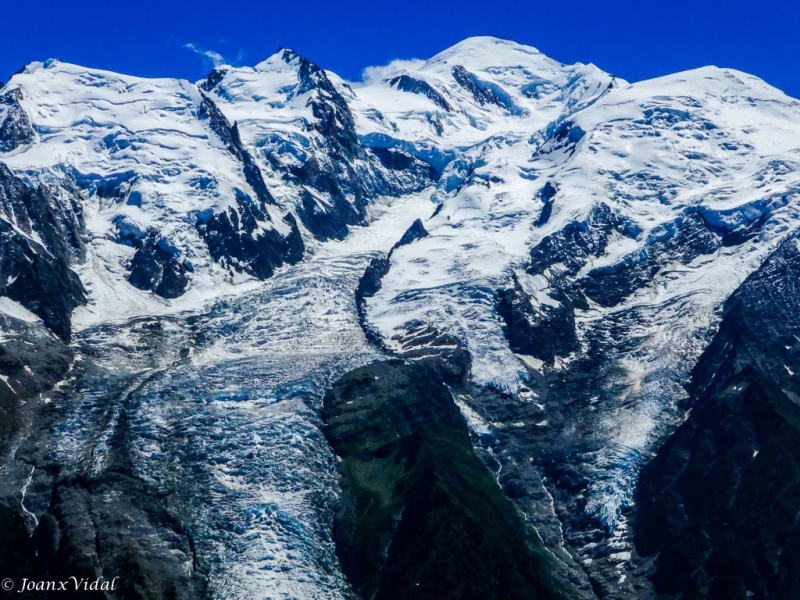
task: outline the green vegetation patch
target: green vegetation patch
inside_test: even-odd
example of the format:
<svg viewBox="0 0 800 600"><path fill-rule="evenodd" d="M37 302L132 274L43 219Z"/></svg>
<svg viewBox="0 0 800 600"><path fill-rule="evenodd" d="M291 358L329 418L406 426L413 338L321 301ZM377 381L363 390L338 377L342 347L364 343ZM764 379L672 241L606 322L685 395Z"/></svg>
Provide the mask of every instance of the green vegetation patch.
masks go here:
<svg viewBox="0 0 800 600"><path fill-rule="evenodd" d="M325 435L342 461L343 497L334 529L343 569L359 597L380 600L397 598L530 600L569 597L550 575L550 559L473 451L466 424L445 385L420 364L392 360L373 363L347 374L328 391L324 405Z"/></svg>

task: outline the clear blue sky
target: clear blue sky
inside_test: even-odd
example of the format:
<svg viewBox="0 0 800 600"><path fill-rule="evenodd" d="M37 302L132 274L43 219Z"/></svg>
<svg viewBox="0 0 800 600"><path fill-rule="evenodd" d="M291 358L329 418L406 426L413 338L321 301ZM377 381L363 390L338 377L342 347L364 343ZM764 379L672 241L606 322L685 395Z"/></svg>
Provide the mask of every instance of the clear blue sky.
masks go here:
<svg viewBox="0 0 800 600"><path fill-rule="evenodd" d="M358 79L364 66L385 63L394 58L426 58L471 35L491 35L532 45L561 62L590 62L631 82L709 64L749 71L793 96L800 98L800 2L796 0L683 0L665 1L643 0L549 0L545 2L517 0L402 0L398 2L364 1L231 0L213 3L160 0L83 0L76 2L1 0L0 80L5 80L24 63L53 57L79 64L144 76L173 76L195 80L205 75L211 63L198 52L216 52L233 64L252 65L286 46L348 79Z"/></svg>

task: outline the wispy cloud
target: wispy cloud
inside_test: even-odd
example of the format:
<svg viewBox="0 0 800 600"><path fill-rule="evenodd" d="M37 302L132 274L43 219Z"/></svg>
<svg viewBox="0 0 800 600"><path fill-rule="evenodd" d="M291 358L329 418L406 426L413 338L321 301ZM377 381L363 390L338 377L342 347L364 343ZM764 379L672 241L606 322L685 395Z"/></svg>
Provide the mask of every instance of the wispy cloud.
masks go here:
<svg viewBox="0 0 800 600"><path fill-rule="evenodd" d="M418 69L425 61L418 59L395 59L385 65L366 67L362 72L362 81L366 83L377 82L408 71Z"/></svg>
<svg viewBox="0 0 800 600"><path fill-rule="evenodd" d="M246 59L247 53L241 48L236 49L234 57L234 49L230 41L223 39L218 39L216 43L227 47L221 52L215 50L205 48L198 44L193 42L185 42L171 35L168 44L169 48L180 48L184 50L188 50L200 57L202 64L204 70L208 71L222 65L228 65L236 67L241 66Z"/></svg>
<svg viewBox="0 0 800 600"><path fill-rule="evenodd" d="M204 68L208 69L215 68L223 64L229 64L231 61L226 60L224 56L218 52L201 48L197 45L193 43L186 43L181 46L195 53L202 57Z"/></svg>

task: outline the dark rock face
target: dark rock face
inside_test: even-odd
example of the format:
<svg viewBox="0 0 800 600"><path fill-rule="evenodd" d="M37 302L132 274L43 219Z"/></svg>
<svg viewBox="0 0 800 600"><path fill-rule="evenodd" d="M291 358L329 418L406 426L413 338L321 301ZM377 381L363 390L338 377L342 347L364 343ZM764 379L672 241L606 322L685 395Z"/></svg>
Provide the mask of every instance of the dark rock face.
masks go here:
<svg viewBox="0 0 800 600"><path fill-rule="evenodd" d="M268 190L260 170L249 152L245 147L240 136L237 124L231 125L211 99L203 95L202 103L198 111L198 117L202 120L208 119L210 128L226 145L229 152L242 163L246 181L254 190L260 203L278 205ZM267 214L265 220L270 220Z"/></svg>
<svg viewBox="0 0 800 600"><path fill-rule="evenodd" d="M298 65L298 78L297 95L309 93L307 104L311 109L313 117L307 125L308 130L317 134L310 148L303 148L301 163L290 166L284 176L301 189L299 215L304 225L319 239L341 239L347 235L349 226L366 224L366 206L370 200L381 195L396 196L421 190L438 180L437 172L423 161L399 150L386 150L368 151L360 142L356 131L355 122L346 100L321 68L290 50L283 50L280 57L288 64ZM278 170L285 169L271 155L264 158Z"/></svg>
<svg viewBox="0 0 800 600"><path fill-rule="evenodd" d="M381 164L387 171L387 180L392 181L396 187L408 193L418 192L439 180L439 174L431 165L400 149L375 147L370 150L379 159Z"/></svg>
<svg viewBox="0 0 800 600"><path fill-rule="evenodd" d="M389 272L390 266L390 262L389 258L378 257L371 260L359 282L355 295L357 305L360 311L360 316L364 316L363 312L365 299L372 297L380 290L382 278Z"/></svg>
<svg viewBox="0 0 800 600"><path fill-rule="evenodd" d="M49 251L58 257L69 262L81 262L85 256L83 212L81 205L76 193L69 189L53 188L43 185L33 189L15 176L4 164L0 163L0 218L13 222L25 233L35 231Z"/></svg>
<svg viewBox="0 0 800 600"><path fill-rule="evenodd" d="M564 263L564 273L573 278L585 264L590 256L597 257L603 253L608 245L611 234L615 231L627 237L634 237L636 232L625 221L621 219L606 204L602 204L594 209L586 221L571 223L555 234L546 237L535 247L531 250L531 259L527 271L534 275L542 274L550 267L558 263Z"/></svg>
<svg viewBox="0 0 800 600"><path fill-rule="evenodd" d="M65 376L73 359L72 350L39 323L27 323L0 313L0 330L3 340L0 344L0 373L4 378L0 385L0 452L6 452L9 439L16 433L27 419L20 410L25 404L50 389Z"/></svg>
<svg viewBox="0 0 800 600"><path fill-rule="evenodd" d="M363 165L357 167L356 162L363 161L368 165L369 158L358 140L353 116L344 98L317 65L289 50L283 50L282 57L285 62L298 64L298 94L313 92L308 101L314 120L309 123L309 129L320 134L319 151L309 155L303 163L290 169L290 175L299 183L307 188L302 195L300 215L303 222L315 236L321 239L341 239L348 233L347 225L364 224L367 199L374 195L382 182L372 169ZM330 198L331 204L317 200L317 194L322 194Z"/></svg>
<svg viewBox="0 0 800 600"><path fill-rule="evenodd" d="M399 90L411 93L421 94L427 97L431 100L438 106L446 111L451 112L453 109L441 93L431 86L428 82L404 74L393 78L388 83Z"/></svg>
<svg viewBox="0 0 800 600"><path fill-rule="evenodd" d="M556 306L545 304L534 306L514 276L514 288L497 290L497 311L504 323L504 332L513 351L521 354L534 355L551 364L557 356L566 356L579 348L575 324L574 312L580 299L574 300L561 290L554 291L551 297L557 302Z"/></svg>
<svg viewBox="0 0 800 600"><path fill-rule="evenodd" d="M291 215L287 215L284 220L291 230L288 236L284 237L275 229L260 230L258 221L270 221L264 204L258 204L248 197L237 197L238 211L230 206L227 211L213 214L205 220L199 220L196 226L207 245L211 256L222 265L251 275L260 279L270 277L278 267L285 263L294 264L302 258L304 246L296 223Z"/></svg>
<svg viewBox="0 0 800 600"><path fill-rule="evenodd" d="M297 93L301 94L313 91L318 92L309 99L313 116L317 119L311 126L326 138L332 138L333 147L346 154L358 152L359 146L354 119L344 98L335 87L322 69L312 62L286 49L283 54L284 61L289 62L299 59L299 87Z"/></svg>
<svg viewBox="0 0 800 600"><path fill-rule="evenodd" d="M700 214L687 212L646 239L643 250L625 258L614 270L596 269L583 276L582 271L592 257L602 256L616 237L636 238L641 234L634 225L615 214L608 206L600 205L583 222L573 222L545 239L531 251L531 259L526 269L528 275L546 278L548 300L530 298L522 274L514 278L514 286L496 291L497 313L503 319L506 338L514 352L534 356L548 364L555 364L558 358L572 357L568 367L534 372L528 385L547 412L523 417L521 408L512 411L487 395L473 395L490 414L492 422L525 424L504 432L509 451L536 455L534 470L544 478L561 525L565 546L581 564L596 596L603 598L649 597L652 592L635 556L623 582L608 556L616 552L609 543L612 521L625 515L634 506L625 496L613 518L587 501L597 489L610 496L635 486L638 471L649 457L629 448L613 445L610 450L598 426L597 406L612 406L627 394L623 359L635 342L636 328L650 319L646 307L636 305L619 310L578 332L574 312L588 309L590 300L603 306L617 306L639 288L648 286L662 269L673 263L688 264L699 256L715 252L723 242ZM546 203L557 196L557 189L544 186L539 195ZM535 474L521 469L522 481L535 490ZM678 375L672 372L658 373L667 382ZM679 418L665 407L665 420ZM512 485L512 496L527 488ZM672 393L665 385L662 393Z"/></svg>
<svg viewBox="0 0 800 600"><path fill-rule="evenodd" d="M605 250L613 232L628 236L632 235L630 227L615 215L607 205L603 204L594 210L586 221L571 223L553 235L545 237L531 252L531 258L526 270L530 275L541 275L548 273L552 303L532 303L516 276L512 288L497 290L497 314L503 319L505 334L514 352L536 356L550 364L558 356L566 356L579 348L575 324L574 312L576 308L584 309L588 306L583 289L574 278L591 257L600 256ZM545 202L551 202L557 191L548 183L540 193ZM562 265L555 273L548 270L555 264Z"/></svg>
<svg viewBox="0 0 800 600"><path fill-rule="evenodd" d="M35 138L35 133L26 114L19 103L22 97L22 93L18 88L0 95L0 152L8 152L26 144L33 142Z"/></svg>
<svg viewBox="0 0 800 600"><path fill-rule="evenodd" d="M460 65L455 65L452 69L453 76L457 83L470 92L477 102L481 105L493 104L500 107L512 114L522 115L525 111L516 106L508 93L499 86L489 82L483 81Z"/></svg>
<svg viewBox="0 0 800 600"><path fill-rule="evenodd" d="M800 389L794 372L800 371L800 256L796 238L786 240L758 271L752 274L726 303L720 330L694 369L687 407L693 409L686 422L677 429L642 473L637 495L638 511L635 522L637 551L654 559L653 583L657 592L671 598L701 599L790 598L800 589L800 536L793 525L800 510Z"/></svg>
<svg viewBox="0 0 800 600"><path fill-rule="evenodd" d="M167 493L133 466L131 443L137 391L153 376L152 372L140 377L112 373L91 361L92 348L75 361L70 349L53 337L36 333L29 324L26 329L18 326L14 332L2 331L5 339L11 335L30 346L27 353L7 344L8 354L0 353L0 373L7 374L10 385L22 384L29 394L27 403L17 402L15 426L2 441L11 448L4 479L0 484L0 549L12 563L3 563L5 575L20 583L24 577L34 580L68 580L73 576L93 581L99 577L109 581L118 576L115 592L107 597L138 599L193 599L205 597L205 577L195 555L194 543L184 524L174 517L173 495ZM52 441L64 429L76 436L88 431L98 447L83 446L65 463ZM153 333L140 348L142 352L164 353L156 323L146 320ZM30 597L49 598L86 598L86 591L66 590ZM74 409L81 416L74 422L69 415ZM46 402L35 396L45 391ZM63 382L68 371L72 379Z"/></svg>
<svg viewBox="0 0 800 600"><path fill-rule="evenodd" d="M444 132L444 126L440 118L435 115L430 115L427 120L431 125L438 135L441 136Z"/></svg>
<svg viewBox="0 0 800 600"><path fill-rule="evenodd" d="M392 251L398 248L412 243L420 239L427 237L428 233L420 219L416 219L409 228L403 235L397 243L393 246Z"/></svg>
<svg viewBox="0 0 800 600"><path fill-rule="evenodd" d="M341 459L344 478L342 504L336 521L335 535L343 568L357 593L364 598L565 598L571 596L548 572L549 560L535 536L527 531L516 511L473 452L465 421L441 381L420 365L394 360L375 363L352 372L337 382L326 395L323 413L326 436Z"/></svg>
<svg viewBox="0 0 800 600"><path fill-rule="evenodd" d="M208 119L210 128L227 146L230 153L242 163L246 180L256 193L256 200L243 193L237 196L237 209L230 208L226 211L201 216L196 226L207 245L212 257L225 266L261 279L269 277L284 263L294 264L301 259L305 249L297 224L291 215L286 215L283 220L290 229L289 235L284 236L274 229L260 229L258 222L272 222L266 205L277 205L266 185L259 167L242 142L237 125L231 125L211 99L204 95L198 116L202 119ZM178 290L185 277L185 268L182 272L177 263L170 263L169 271L171 275L170 290ZM219 82L224 76L224 71L212 78L213 72L209 77L209 89L213 88L213 81ZM155 260L143 256L143 266L150 270Z"/></svg>
<svg viewBox="0 0 800 600"><path fill-rule="evenodd" d="M641 250L608 267L595 268L579 280L574 278L591 256L600 256L607 248L612 232L634 239L638 234L637 228L614 214L606 204L594 210L586 222L572 223L552 236L548 236L531 251L531 261L526 271L533 275L542 275L555 264L562 264L563 268L549 276L553 299L561 303L562 307L554 311L549 306L541 307L540 312L558 314L560 323L567 316L564 307L578 306L585 308L587 298L605 307L616 306L636 291L650 282L666 266L674 262L686 265L698 257L713 253L725 243L725 237L719 236L698 212L689 212L651 234ZM551 203L556 191L547 183L541 194L546 203ZM546 317L547 322L555 322L553 317ZM508 312L505 304L502 311ZM508 293L503 297L509 299Z"/></svg>
<svg viewBox="0 0 800 600"><path fill-rule="evenodd" d="M158 507L158 500L142 493L128 494L120 490L141 486L140 482L119 474L110 474L104 482L78 481L63 481L53 489L50 508L30 535L19 512L0 504L0 557L4 558L4 574L21 584L24 578L35 581L70 581L70 577L92 581L100 577L109 582L114 582L115 590L111 597L138 599L192 599L202 597L204 586L200 579L195 578L180 558L192 556L191 542L179 529L173 530L171 539L160 539L158 535L163 529L176 526ZM76 590L70 585L66 591L39 592L28 596L43 599L68 598L76 600L88 596L86 590Z"/></svg>
<svg viewBox="0 0 800 600"><path fill-rule="evenodd" d="M545 427L548 419L555 418L555 425L563 423L562 416L552 414L549 393L550 383L540 375L532 372L530 381L519 392L518 396L537 400L520 402L518 398L502 391L479 386L470 382L471 358L462 341L451 335L444 334L428 322L407 323L404 332L393 337L392 352L423 367L434 379L447 385L452 395L487 423L493 424L486 431L469 429L475 453L487 468L497 473L497 481L505 495L525 514L526 522L533 527L551 553L550 576L568 589L570 598L597 598L590 581L582 567L565 549L563 527L554 511L553 499L543 477L553 437L552 429ZM382 277L390 270L390 259L379 258L373 260L360 281L358 291L361 324L368 337L387 350L379 333L372 331L363 311L364 299L375 294L380 288ZM542 338L549 344L560 341L556 332L543 327ZM425 230L413 225L403 237L403 241L411 241ZM518 337L519 342L529 343L523 330ZM491 290L486 290L487 302L492 302ZM574 336L574 319L569 332Z"/></svg>
<svg viewBox="0 0 800 600"><path fill-rule="evenodd" d="M552 183L548 181L538 194L544 205L536 224L539 228L540 227L547 223L551 215L554 202L554 198L557 192L557 188Z"/></svg>
<svg viewBox="0 0 800 600"><path fill-rule="evenodd" d="M128 280L131 284L140 289L154 292L161 297L170 299L179 297L184 293L189 283L188 273L190 269L187 263L179 261L178 253L169 244L164 238L160 238L155 232L150 232L145 238L137 241L138 248L131 262Z"/></svg>
<svg viewBox="0 0 800 600"><path fill-rule="evenodd" d="M610 267L593 269L581 284L581 289L585 295L603 306L615 306L651 280L661 268L674 261L686 265L699 256L714 253L723 243L724 239L715 234L699 214L692 212L679 219L663 230L653 234L651 240L643 250Z"/></svg>
<svg viewBox="0 0 800 600"><path fill-rule="evenodd" d="M428 323L418 322L411 322L403 335L396 335L393 339L399 343L401 350L397 353L405 359L412 360L423 366L435 377L450 386L460 387L465 385L470 372L471 364L471 358L459 339L454 336L443 333Z"/></svg>
<svg viewBox="0 0 800 600"><path fill-rule="evenodd" d="M306 189L301 190L301 201L299 209L299 216L305 226L316 238L324 241L331 239L344 239L349 231L349 225L366 225L366 201L360 201L356 204L351 203L344 194L335 179L319 165L314 158L305 164L310 168L317 171L318 175L315 179L315 184L329 189L324 194L332 192L336 194L337 200L334 206L326 206L317 194Z"/></svg>
<svg viewBox="0 0 800 600"><path fill-rule="evenodd" d="M355 292L355 301L360 325L368 340L378 348L385 349L386 345L380 333L368 322L366 311L366 299L372 297L380 290L382 278L389 272L392 263L388 257L376 257L371 260L364 273L360 279Z"/></svg>
<svg viewBox="0 0 800 600"><path fill-rule="evenodd" d="M20 437L25 435L37 421L36 414L42 405L40 395L49 394L57 383L63 380L73 364L74 356L71 349L40 323L29 323L4 315L0 315L0 330L2 337L0 344L0 415L0 452L9 457L16 454ZM85 572L78 556L71 560L63 553L55 557L57 543L52 534L52 524L48 516L41 521L33 536L35 525L31 516L21 511L25 499L20 500L20 489L8 488L8 481L0 485L0 563L4 571L4 577L11 577L19 586L24 578L35 580L47 580L57 575L65 580L72 575L82 577ZM26 595L32 598L56 598L55 594L33 592ZM10 598L20 595L14 590L10 592L0 591L0 598ZM14 461L12 457L6 465L6 474L14 470ZM26 462L23 467L27 476L32 470ZM76 598L81 596L67 592L63 597ZM76 571L65 575L70 570Z"/></svg>
<svg viewBox="0 0 800 600"><path fill-rule="evenodd" d="M224 79L227 68L223 67L217 67L210 72L205 81L201 83L198 87L207 92L211 91Z"/></svg>
<svg viewBox="0 0 800 600"><path fill-rule="evenodd" d="M571 156L575 152L577 144L585 136L585 132L577 125L568 121L559 124L546 132L544 143L539 147L534 156L544 156L558 152L563 152Z"/></svg>
<svg viewBox="0 0 800 600"><path fill-rule="evenodd" d="M70 316L73 309L85 301L85 291L78 277L70 268L70 262L83 257L83 247L81 239L82 215L76 200L66 205L62 198L56 198L55 192L43 186L33 189L12 174L5 165L0 164L0 250L0 295L8 296L41 318L48 327L64 340L70 339Z"/></svg>

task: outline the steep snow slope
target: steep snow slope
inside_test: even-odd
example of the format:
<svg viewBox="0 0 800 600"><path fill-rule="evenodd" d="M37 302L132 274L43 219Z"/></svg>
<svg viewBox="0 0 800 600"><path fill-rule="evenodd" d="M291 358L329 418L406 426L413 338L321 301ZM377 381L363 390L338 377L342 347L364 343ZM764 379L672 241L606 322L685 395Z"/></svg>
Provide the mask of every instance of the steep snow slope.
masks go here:
<svg viewBox="0 0 800 600"><path fill-rule="evenodd" d="M444 300L451 287L475 280L491 292L510 277L510 267L524 265L532 247L570 223L584 220L602 202L626 220L627 232L603 253L585 263L577 278L637 255L658 239L669 237L678 218L695 210L718 232L744 231L762 218L767 226L756 241L767 242L790 227L796 210L791 196L796 186L798 104L755 78L714 68L615 89L568 121L547 128L524 131L525 119L506 123L524 132L509 130L467 149L445 172L435 197L444 201L436 216L424 222L430 236L397 252L378 299L374 300L374 318L389 338L401 323L425 317L427 311L452 310L452 302ZM517 367L498 374L487 368L486 374L476 368L476 378L514 390L518 384ZM750 247L737 246L736 254L755 266L769 247L759 242L760 253L751 256ZM678 272L655 289L671 284L667 294L691 290ZM390 301L397 293L413 291L414 295L443 294L442 299ZM726 296L738 283L722 276L716 295L711 304ZM543 302L547 302L545 282L530 282ZM465 336L477 349L482 336L474 332ZM545 200L543 191L549 183L556 194ZM491 323L491 315L486 312L480 322ZM494 343L486 339L488 355ZM507 355L507 365L518 364Z"/></svg>
<svg viewBox="0 0 800 600"><path fill-rule="evenodd" d="M284 205L292 207L311 234L322 240L346 237L349 226L366 224L368 203L381 195L395 196L417 192L431 185L437 174L431 166L402 151L369 152L359 141L353 114L348 103L353 91L337 77L290 50L281 51L252 68L218 68L200 86L207 90L228 116L239 124L245 141L254 146L256 159L268 177L269 184Z"/></svg>
<svg viewBox="0 0 800 600"><path fill-rule="evenodd" d="M10 168L34 183L57 185L67 180L82 191L89 255L80 272L90 295L89 312L105 317L158 310L158 301L136 291L134 286L169 299L182 295L191 279L196 297L216 293L238 274L261 277L284 260L298 260L303 247L292 218L271 199L257 170L248 168L247 159L232 137L231 127L192 83L178 80L147 80L50 61L30 64L3 88L4 97L14 95L27 118L30 136L1 157ZM271 266L259 264L253 257L215 252L213 237L250 238L267 252L271 244L277 255ZM211 229L219 215L235 215L230 231Z"/></svg>
<svg viewBox="0 0 800 600"><path fill-rule="evenodd" d="M573 159L546 175L559 186L551 222L542 229L552 231L560 219L581 220L575 199L581 197L607 203L613 212L625 217L633 235L587 261L575 277L590 282L583 288L589 302L586 310L577 312L578 328L590 329L609 315L640 308L651 314L638 318L636 334L643 342L621 359L631 381L624 398L624 408L606 412L596 425L613 430L613 440L625 448L646 453L653 445L651 434L684 391L670 382L683 380L701 351L722 303L796 225L800 209L800 146L798 142L800 105L753 77L733 71L707 68L617 90L574 120L587 133ZM684 256L658 256L658 243L677 237L695 213L705 227L681 242ZM594 508L613 520L623 499L613 498L607 506ZM691 244L707 231L713 232L709 246L692 251Z"/></svg>
<svg viewBox="0 0 800 600"><path fill-rule="evenodd" d="M373 67L365 70L365 82L352 85L354 96L352 104L358 115L359 132L367 142L379 146L411 147L421 154L431 153L435 158L440 153L475 145L496 135L505 136L511 131L535 131L590 103L610 87L615 79L592 65L562 65L530 47L495 38L478 37L468 39L426 61L395 61L384 67Z"/></svg>

